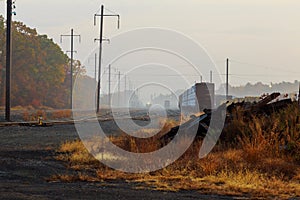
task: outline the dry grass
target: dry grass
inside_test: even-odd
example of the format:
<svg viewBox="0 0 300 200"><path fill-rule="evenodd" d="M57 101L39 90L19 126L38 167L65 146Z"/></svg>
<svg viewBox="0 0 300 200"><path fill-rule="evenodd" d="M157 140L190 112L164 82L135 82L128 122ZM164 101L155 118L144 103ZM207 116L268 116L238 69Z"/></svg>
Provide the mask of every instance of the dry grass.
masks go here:
<svg viewBox="0 0 300 200"><path fill-rule="evenodd" d="M16 106L11 108L12 111L17 111L24 110L27 108L20 106Z"/></svg>
<svg viewBox="0 0 300 200"><path fill-rule="evenodd" d="M41 117L44 119L42 120L47 120L47 115L45 111L43 110L38 110L34 112L30 112L26 110L26 111L23 112L23 120L26 121L36 121Z"/></svg>
<svg viewBox="0 0 300 200"><path fill-rule="evenodd" d="M60 156L60 160L68 161L70 168L79 172L74 175L55 175L51 177L51 181L58 181L69 182L80 181L93 182L97 181L100 182L108 180L125 180L129 182L133 182L144 183L144 187L140 187L140 189L151 188L157 190L169 191L192 190L196 190L202 193L211 193L223 195L246 195L253 198L262 197L286 199L293 197L300 196L300 173L299 166L279 158L275 159L267 158L259 163L255 166L245 158L244 151L230 149L223 152L216 152L212 153L207 157L201 160L197 159L191 160L181 159L164 169L155 172L144 174L130 174L113 170L105 166L89 155L80 141L65 143L59 151L63 151ZM89 169L95 169L92 175L84 172Z"/></svg>
<svg viewBox="0 0 300 200"><path fill-rule="evenodd" d="M52 114L51 118L54 119L64 119L71 118L72 116L72 111L70 110L60 110L56 111L53 111Z"/></svg>
<svg viewBox="0 0 300 200"><path fill-rule="evenodd" d="M144 183L144 187L159 190L169 191L190 190L196 190L202 193L246 196L252 198L269 198L286 199L300 196L300 130L297 124L297 116L299 116L299 111L296 106L292 106L279 113L275 113L270 116L260 116L252 117L251 120L244 118L238 111L232 123L224 132L225 136L224 142L216 147L213 152L203 159L198 159L199 148L201 145L201 141L196 141L181 158L171 165L161 170L145 174L129 174L113 170L103 165L90 155L80 141L67 142L63 144L59 150L60 153L58 159L68 162L70 168L78 171L77 175L54 175L50 180L71 182L76 181L88 181L123 180ZM151 152L161 147L157 137L142 140L123 135L118 137L111 138L112 142L126 150L134 152ZM164 133L176 124L167 123L164 128ZM92 169L93 174L86 173L87 169Z"/></svg>
<svg viewBox="0 0 300 200"><path fill-rule="evenodd" d="M45 106L34 107L31 105L27 105L29 106L15 106L10 109L13 111L27 111L42 110L53 110L53 108ZM4 110L4 107L0 107L0 109L3 108Z"/></svg>
<svg viewBox="0 0 300 200"><path fill-rule="evenodd" d="M37 110L34 109L29 107L25 107L23 108L21 107L17 109L23 110L23 120L26 121L37 121L40 116L41 118L42 116L43 120L51 119L55 120L62 119L70 119L72 116L72 111L70 110L55 110L54 112L52 108L43 107L43 109ZM48 114L47 115L46 110L48 110Z"/></svg>

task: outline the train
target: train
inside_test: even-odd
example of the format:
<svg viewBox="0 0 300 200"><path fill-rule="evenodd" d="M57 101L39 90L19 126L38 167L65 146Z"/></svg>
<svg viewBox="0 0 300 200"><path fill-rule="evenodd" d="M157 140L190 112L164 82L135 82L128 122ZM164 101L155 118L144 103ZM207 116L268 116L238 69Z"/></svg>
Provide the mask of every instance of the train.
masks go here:
<svg viewBox="0 0 300 200"><path fill-rule="evenodd" d="M203 111L205 109L213 109L215 106L215 84L213 83L206 83L202 82L204 83L197 83L195 84L190 88L184 92L179 96L179 109L187 114L191 113L195 113Z"/></svg>

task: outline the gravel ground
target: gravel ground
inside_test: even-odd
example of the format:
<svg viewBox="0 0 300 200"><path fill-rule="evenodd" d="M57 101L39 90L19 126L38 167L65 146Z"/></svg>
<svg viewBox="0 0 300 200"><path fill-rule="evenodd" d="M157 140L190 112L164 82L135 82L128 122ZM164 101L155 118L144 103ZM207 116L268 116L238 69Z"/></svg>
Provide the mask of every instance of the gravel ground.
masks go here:
<svg viewBox="0 0 300 200"><path fill-rule="evenodd" d="M56 174L73 173L65 167L65 163L58 161L54 159L55 151L62 142L69 140L73 140L78 138L76 131L73 125L56 125L51 127L21 127L17 126L11 127L0 127L0 199L101 199L105 200L126 199L183 199L239 199L241 198L226 197L211 195L202 195L195 191L169 192L165 192L149 190L138 190L134 189L136 185L132 183L128 183L120 181L115 182L93 183L80 182L72 183L50 183L45 180L52 175Z"/></svg>

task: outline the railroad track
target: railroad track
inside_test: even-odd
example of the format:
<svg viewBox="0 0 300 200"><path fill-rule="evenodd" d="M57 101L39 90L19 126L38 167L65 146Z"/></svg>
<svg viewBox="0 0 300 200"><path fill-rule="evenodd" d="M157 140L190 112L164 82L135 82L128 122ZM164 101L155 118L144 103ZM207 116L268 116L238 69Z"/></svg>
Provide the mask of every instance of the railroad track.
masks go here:
<svg viewBox="0 0 300 200"><path fill-rule="evenodd" d="M46 127L56 125L65 125L77 123L90 122L101 122L117 120L125 120L146 121L150 121L150 117L144 112L139 111L135 111L135 112L132 117L128 116L128 114L124 114L123 112L114 113L113 117L113 113L107 113L101 116L95 117L94 115L90 115L86 113L81 113L84 115L78 119L74 120L73 119L59 120L44 120L40 122L38 121L22 121L4 122L0 122L0 127L11 126L21 126L42 127ZM180 113L175 111L170 111L168 117L175 117L179 116ZM161 116L151 116L154 118L158 118Z"/></svg>

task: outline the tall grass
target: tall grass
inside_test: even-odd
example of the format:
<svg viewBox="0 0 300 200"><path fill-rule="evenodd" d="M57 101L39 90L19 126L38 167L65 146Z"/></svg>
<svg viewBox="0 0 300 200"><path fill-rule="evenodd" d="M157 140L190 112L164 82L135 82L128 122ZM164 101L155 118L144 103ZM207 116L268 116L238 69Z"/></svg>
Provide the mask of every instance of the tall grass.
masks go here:
<svg viewBox="0 0 300 200"><path fill-rule="evenodd" d="M259 115L247 117L238 109L234 113L232 119L232 123L226 127L222 135L221 141L216 147L213 152L203 159L198 158L199 149L202 143L202 140L197 140L179 160L164 169L146 174L129 174L113 170L105 166L89 155L80 141L70 142L64 143L59 150L59 154L58 159L68 162L71 169L79 170L78 175L73 175L69 177L65 175L54 175L51 180L72 181L100 181L114 179L123 179L129 181L144 183L144 187L150 187L159 190L177 191L180 190L196 190L202 193L208 193L232 195L247 195L247 197L256 198L261 197L285 199L300 196L300 128L297 119L299 115L299 110L296 104L290 106L279 112L275 112L269 116L263 115ZM112 137L111 141L122 148L129 151L136 152L150 152L160 148L161 144L158 138L167 132L173 126L177 124L166 123L162 133L147 140L143 139L138 139L123 135L118 137ZM86 169L95 169L95 174L89 178L85 173Z"/></svg>
<svg viewBox="0 0 300 200"><path fill-rule="evenodd" d="M43 110L38 110L34 112L24 111L23 114L23 120L26 121L36 121L41 117L42 117L44 121L45 120L47 119L47 115L45 111Z"/></svg>
<svg viewBox="0 0 300 200"><path fill-rule="evenodd" d="M67 119L72 117L72 111L70 110L59 110L51 112L51 118L54 119Z"/></svg>
<svg viewBox="0 0 300 200"><path fill-rule="evenodd" d="M68 119L72 118L72 111L67 109L65 110L52 110L49 108L45 109L41 109L37 110L24 109L23 114L23 120L26 121L37 121L40 116L41 118L42 116L43 120L51 119L53 120ZM48 110L47 112L45 111Z"/></svg>

